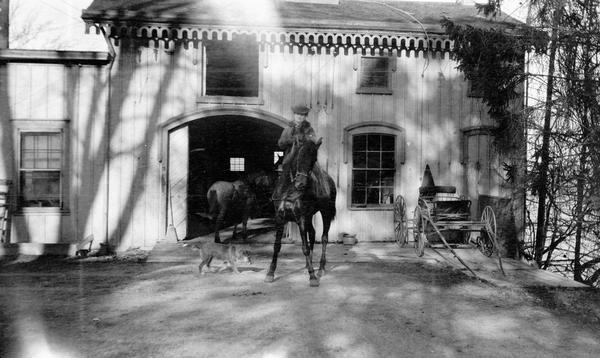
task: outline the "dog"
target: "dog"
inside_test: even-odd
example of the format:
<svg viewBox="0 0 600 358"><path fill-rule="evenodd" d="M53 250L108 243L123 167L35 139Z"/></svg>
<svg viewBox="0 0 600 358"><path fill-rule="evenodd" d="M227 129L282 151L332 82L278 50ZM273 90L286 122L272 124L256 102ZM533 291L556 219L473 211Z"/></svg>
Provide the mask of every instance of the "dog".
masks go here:
<svg viewBox="0 0 600 358"><path fill-rule="evenodd" d="M201 261L198 268L200 273L205 274L202 270L204 265L208 268L210 268L210 264L213 258L227 262L229 267L231 267L233 272L237 274L240 273L236 265L238 263L244 263L251 264L250 253L249 251L240 249L234 245L230 244L222 244L211 242L198 243L190 244L191 248L200 251ZM224 270L227 267L223 267L219 272Z"/></svg>

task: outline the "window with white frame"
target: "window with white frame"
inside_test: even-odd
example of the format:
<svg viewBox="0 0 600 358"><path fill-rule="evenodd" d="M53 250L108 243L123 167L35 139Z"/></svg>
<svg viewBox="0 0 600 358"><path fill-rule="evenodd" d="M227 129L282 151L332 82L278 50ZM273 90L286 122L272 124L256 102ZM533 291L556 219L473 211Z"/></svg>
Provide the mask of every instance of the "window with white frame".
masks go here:
<svg viewBox="0 0 600 358"><path fill-rule="evenodd" d="M352 206L358 207L379 206L393 204L394 196L395 160L396 152L396 136L388 134L370 133L358 134L352 136L352 183L351 200Z"/></svg>
<svg viewBox="0 0 600 358"><path fill-rule="evenodd" d="M62 208L63 204L62 195L62 174L64 157L63 146L63 134L59 131L49 131L45 132L20 132L19 191L19 201L20 207L57 207Z"/></svg>
<svg viewBox="0 0 600 358"><path fill-rule="evenodd" d="M239 157L234 157L230 158L230 171L235 172L241 172L245 171L245 158Z"/></svg>
<svg viewBox="0 0 600 358"><path fill-rule="evenodd" d="M384 94L392 94L391 79L391 62L389 57L362 57L360 65L359 80L357 91L357 93Z"/></svg>

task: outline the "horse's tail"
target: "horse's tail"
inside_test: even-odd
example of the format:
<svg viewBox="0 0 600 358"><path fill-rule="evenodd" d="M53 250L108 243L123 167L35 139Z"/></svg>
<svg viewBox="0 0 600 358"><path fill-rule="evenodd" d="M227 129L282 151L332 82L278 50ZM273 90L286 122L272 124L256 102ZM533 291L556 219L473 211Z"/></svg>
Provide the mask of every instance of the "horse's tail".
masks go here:
<svg viewBox="0 0 600 358"><path fill-rule="evenodd" d="M208 206L208 212L210 216L215 217L218 215L218 200L217 193L215 189L210 189L207 196Z"/></svg>

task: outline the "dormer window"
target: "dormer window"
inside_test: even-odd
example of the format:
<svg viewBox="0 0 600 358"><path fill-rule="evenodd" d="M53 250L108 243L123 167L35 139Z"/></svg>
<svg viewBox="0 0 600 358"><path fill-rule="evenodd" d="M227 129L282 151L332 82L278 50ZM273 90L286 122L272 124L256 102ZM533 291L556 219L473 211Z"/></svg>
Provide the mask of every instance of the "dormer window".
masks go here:
<svg viewBox="0 0 600 358"><path fill-rule="evenodd" d="M204 42L205 50L205 96L251 97L258 97L259 91L259 57L258 44L256 40L253 36L245 35L234 35L233 40L209 40Z"/></svg>

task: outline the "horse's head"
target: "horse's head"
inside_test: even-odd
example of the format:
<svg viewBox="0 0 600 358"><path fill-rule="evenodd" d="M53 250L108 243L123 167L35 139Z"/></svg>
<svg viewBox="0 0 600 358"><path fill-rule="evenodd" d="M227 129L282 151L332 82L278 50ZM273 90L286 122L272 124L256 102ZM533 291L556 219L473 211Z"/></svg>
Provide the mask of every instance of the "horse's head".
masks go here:
<svg viewBox="0 0 600 358"><path fill-rule="evenodd" d="M275 178L275 174L266 172L265 170L261 170L248 174L245 178L245 180L255 193L265 193L271 191L274 184Z"/></svg>
<svg viewBox="0 0 600 358"><path fill-rule="evenodd" d="M322 143L322 138L316 141L307 140L302 143L298 149L296 160L296 173L294 179L294 184L297 189L304 190L308 181L308 177L317 159L318 149Z"/></svg>

